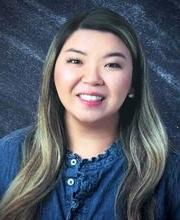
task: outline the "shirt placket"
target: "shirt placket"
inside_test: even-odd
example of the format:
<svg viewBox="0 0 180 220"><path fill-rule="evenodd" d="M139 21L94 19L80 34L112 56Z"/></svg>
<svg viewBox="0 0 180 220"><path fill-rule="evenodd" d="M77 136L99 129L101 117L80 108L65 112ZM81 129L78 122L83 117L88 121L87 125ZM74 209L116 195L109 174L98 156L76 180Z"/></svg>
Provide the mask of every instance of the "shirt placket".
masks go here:
<svg viewBox="0 0 180 220"><path fill-rule="evenodd" d="M79 176L80 160L74 156L75 157L68 158L67 163L66 178L67 197L69 200L70 205L68 209L66 220L68 220L72 219L73 215L73 213L77 210L79 206L79 202L77 198L76 200L76 194L79 189L80 185Z"/></svg>

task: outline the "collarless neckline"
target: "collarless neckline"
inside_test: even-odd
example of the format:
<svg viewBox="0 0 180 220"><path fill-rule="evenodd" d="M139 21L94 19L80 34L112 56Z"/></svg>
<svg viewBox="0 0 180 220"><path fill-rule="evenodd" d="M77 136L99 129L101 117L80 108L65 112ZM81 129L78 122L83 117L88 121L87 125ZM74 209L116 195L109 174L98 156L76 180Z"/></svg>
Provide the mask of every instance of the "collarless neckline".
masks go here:
<svg viewBox="0 0 180 220"><path fill-rule="evenodd" d="M105 160L112 161L118 157L122 154L122 145L120 139L118 139L112 143L105 151L101 153L96 156L94 156L90 158L81 158L78 154L73 152L68 148L67 148L66 152L66 156L67 160L76 159L80 162L81 166L82 164L89 165L93 164L92 165L96 163L100 163Z"/></svg>

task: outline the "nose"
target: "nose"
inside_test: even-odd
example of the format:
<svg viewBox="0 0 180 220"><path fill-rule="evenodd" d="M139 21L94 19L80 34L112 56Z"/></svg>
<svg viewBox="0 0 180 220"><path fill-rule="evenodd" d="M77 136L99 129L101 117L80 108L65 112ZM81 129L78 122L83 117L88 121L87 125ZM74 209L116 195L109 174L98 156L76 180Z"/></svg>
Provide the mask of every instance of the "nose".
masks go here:
<svg viewBox="0 0 180 220"><path fill-rule="evenodd" d="M89 67L83 70L85 71L83 75L82 80L83 83L92 85L97 86L102 86L104 84L104 80L102 78L100 71L98 67Z"/></svg>

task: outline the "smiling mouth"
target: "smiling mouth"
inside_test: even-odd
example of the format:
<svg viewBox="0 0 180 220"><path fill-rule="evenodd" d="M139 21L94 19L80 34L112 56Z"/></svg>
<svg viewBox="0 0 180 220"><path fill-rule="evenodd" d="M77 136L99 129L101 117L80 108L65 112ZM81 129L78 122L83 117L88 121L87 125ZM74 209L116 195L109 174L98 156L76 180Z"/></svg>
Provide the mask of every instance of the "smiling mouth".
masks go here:
<svg viewBox="0 0 180 220"><path fill-rule="evenodd" d="M78 97L83 100L86 101L93 101L91 102L96 101L101 101L105 99L103 96L95 95L83 94L79 94Z"/></svg>

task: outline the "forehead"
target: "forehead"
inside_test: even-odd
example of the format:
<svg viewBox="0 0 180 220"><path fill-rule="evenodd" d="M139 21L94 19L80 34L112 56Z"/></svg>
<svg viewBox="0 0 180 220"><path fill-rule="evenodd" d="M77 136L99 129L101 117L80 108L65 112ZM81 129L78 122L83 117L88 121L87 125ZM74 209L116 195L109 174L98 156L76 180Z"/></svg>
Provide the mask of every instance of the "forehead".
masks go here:
<svg viewBox="0 0 180 220"><path fill-rule="evenodd" d="M72 33L70 36L65 42L62 49L63 50L69 49L71 47L81 47L78 49L85 49L83 50L92 49L96 49L101 48L101 50L110 48L115 50L120 49L126 51L124 52L129 51L128 49L121 39L116 35L110 32L106 32L97 30L81 29L80 29Z"/></svg>

